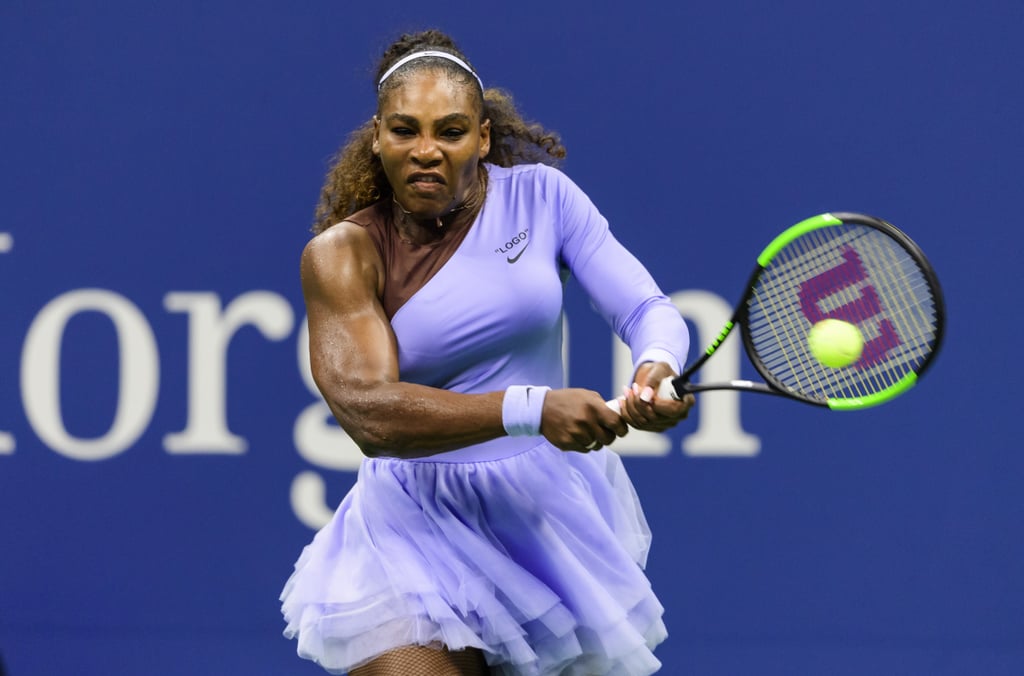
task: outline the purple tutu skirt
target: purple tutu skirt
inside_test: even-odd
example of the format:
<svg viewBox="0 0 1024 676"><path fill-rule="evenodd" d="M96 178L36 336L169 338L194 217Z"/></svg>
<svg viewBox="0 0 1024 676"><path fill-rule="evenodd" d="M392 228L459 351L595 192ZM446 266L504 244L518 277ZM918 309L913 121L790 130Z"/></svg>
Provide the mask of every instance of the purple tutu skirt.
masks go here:
<svg viewBox="0 0 1024 676"><path fill-rule="evenodd" d="M482 650L494 674L582 676L595 674L631 676L651 674L661 667L651 650L666 637L662 608L642 571L651 537L634 489L617 454L606 450L582 454L561 451L537 438L507 438L421 460L364 459L357 481L332 518L303 551L281 595L286 637L297 638L299 655L315 661L331 673L342 673L394 648L413 645Z"/></svg>

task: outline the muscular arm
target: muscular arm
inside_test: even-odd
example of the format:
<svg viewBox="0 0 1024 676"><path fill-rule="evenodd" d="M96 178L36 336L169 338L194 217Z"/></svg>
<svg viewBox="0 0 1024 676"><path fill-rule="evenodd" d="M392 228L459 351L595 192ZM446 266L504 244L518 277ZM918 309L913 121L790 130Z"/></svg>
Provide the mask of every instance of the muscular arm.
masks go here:
<svg viewBox="0 0 1024 676"><path fill-rule="evenodd" d="M395 336L379 301L384 276L379 255L363 228L343 222L310 241L303 253L301 264L302 285L309 321L311 367L316 384L338 422L368 456L422 457L506 435L501 420L503 393L461 394L399 381L398 355Z"/></svg>

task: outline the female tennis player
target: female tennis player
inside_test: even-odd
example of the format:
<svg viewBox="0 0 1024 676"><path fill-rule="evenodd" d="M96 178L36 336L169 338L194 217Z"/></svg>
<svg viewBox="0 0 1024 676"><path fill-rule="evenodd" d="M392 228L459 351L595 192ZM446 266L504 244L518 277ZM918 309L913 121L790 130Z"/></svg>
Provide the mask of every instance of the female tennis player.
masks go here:
<svg viewBox="0 0 1024 676"><path fill-rule="evenodd" d="M678 374L689 345L685 323L640 263L615 238L591 200L554 166L566 152L555 134L522 120L506 92L488 88L449 37L434 30L402 37L386 50L377 71L377 114L351 136L325 180L312 239L301 257L301 276L309 320L311 365L318 386L336 418L365 454L356 483L333 517L301 554L281 596L287 636L297 638L298 652L333 673L372 675L593 674L653 674L661 665L651 651L666 637L662 608L643 572L651 537L640 504L618 456L604 447L632 427L661 432L685 418L694 398L660 399L654 394L661 380ZM570 276L580 283L601 315L632 350L636 374L617 400L622 413L611 411L600 392L564 387L562 356L563 285Z"/></svg>

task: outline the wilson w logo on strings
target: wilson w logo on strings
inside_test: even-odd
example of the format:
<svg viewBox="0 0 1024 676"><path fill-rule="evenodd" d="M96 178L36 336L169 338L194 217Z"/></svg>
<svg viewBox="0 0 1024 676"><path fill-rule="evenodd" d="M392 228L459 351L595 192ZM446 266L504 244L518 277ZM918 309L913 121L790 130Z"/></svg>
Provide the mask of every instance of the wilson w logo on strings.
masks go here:
<svg viewBox="0 0 1024 676"><path fill-rule="evenodd" d="M868 271L856 249L849 244L841 249L841 263L808 279L801 284L798 292L801 310L805 318L813 324L825 319L838 319L858 325L866 335L875 334L872 338L866 341L861 357L853 366L858 369L865 369L880 363L894 349L900 346L902 342L891 320L883 315L883 310L877 289L871 284ZM865 330L870 326L872 331Z"/></svg>

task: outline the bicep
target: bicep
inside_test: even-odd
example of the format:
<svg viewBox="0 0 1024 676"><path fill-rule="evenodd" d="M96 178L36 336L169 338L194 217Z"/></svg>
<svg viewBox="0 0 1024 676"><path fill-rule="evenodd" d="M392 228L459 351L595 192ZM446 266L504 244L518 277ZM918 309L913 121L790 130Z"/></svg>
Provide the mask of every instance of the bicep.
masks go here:
<svg viewBox="0 0 1024 676"><path fill-rule="evenodd" d="M331 232L329 237L312 241L303 254L301 269L303 290L309 322L310 360L314 379L329 404L356 395L358 391L382 383L396 382L398 378L397 350L394 335L379 300L381 277L379 258L371 243L352 226L346 231Z"/></svg>

